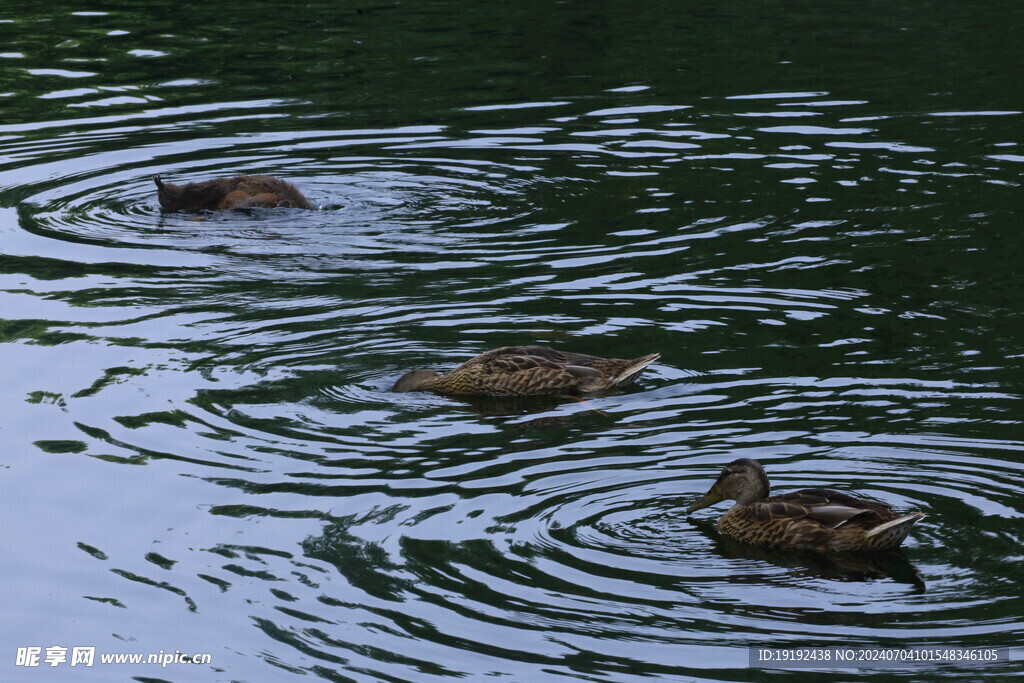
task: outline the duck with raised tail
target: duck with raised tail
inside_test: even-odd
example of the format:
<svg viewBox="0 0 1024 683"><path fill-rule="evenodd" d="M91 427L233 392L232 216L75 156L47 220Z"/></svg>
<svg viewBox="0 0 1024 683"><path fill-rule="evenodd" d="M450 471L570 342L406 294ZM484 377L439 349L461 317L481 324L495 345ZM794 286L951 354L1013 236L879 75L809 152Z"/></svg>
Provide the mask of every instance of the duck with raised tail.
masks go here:
<svg viewBox="0 0 1024 683"><path fill-rule="evenodd" d="M158 189L158 197L162 210L170 212L189 212L212 211L252 208L272 208L283 207L303 209L311 209L310 203L297 187L290 183L275 177L260 175L244 175L179 185L163 181L158 173L152 177Z"/></svg>

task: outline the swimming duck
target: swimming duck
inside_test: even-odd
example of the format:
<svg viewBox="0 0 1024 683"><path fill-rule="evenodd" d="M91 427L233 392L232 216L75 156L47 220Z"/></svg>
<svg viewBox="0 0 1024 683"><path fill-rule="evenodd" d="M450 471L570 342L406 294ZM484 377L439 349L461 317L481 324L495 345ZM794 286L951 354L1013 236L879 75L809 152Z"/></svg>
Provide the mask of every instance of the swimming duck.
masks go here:
<svg viewBox="0 0 1024 683"><path fill-rule="evenodd" d="M717 529L724 534L757 545L776 548L820 551L881 551L895 549L904 541L914 523L924 517L924 513L916 512L900 515L884 504L865 500L827 489L809 489L768 497L770 486L762 465L754 459L742 458L729 463L702 499L687 508L688 514L726 499L737 501L718 521Z"/></svg>
<svg viewBox="0 0 1024 683"><path fill-rule="evenodd" d="M544 346L514 346L495 349L470 359L447 374L441 374L428 370L414 370L407 373L392 386L394 392L405 392L426 390L458 395L524 396L535 395L570 395L600 391L629 384L651 363L661 357L657 352L630 360L599 357L555 350Z"/></svg>
<svg viewBox="0 0 1024 683"><path fill-rule="evenodd" d="M237 176L181 185L163 182L158 174L152 177L158 189L158 198L162 209L169 212L186 211L191 212L238 209L243 208L266 208L285 207L305 209L311 208L305 196L292 184L272 176L248 175Z"/></svg>

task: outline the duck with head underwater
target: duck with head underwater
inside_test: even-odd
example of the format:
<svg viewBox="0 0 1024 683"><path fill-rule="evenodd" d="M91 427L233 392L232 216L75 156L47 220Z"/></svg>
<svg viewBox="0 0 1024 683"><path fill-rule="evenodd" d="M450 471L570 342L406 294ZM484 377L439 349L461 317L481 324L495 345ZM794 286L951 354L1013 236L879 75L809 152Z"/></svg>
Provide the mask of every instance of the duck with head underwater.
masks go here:
<svg viewBox="0 0 1024 683"><path fill-rule="evenodd" d="M661 357L655 353L632 359L604 358L553 349L545 346L534 345L497 348L474 357L445 375L429 370L412 370L401 377L391 388L395 392L428 391L455 395L504 396L575 395L602 391L631 384L649 364Z"/></svg>
<svg viewBox="0 0 1024 683"><path fill-rule="evenodd" d="M292 184L275 177L259 175L244 175L179 185L164 182L158 173L152 177L158 189L158 197L162 210L169 212L189 212L212 211L252 208L272 208L283 207L303 209L310 209L311 205L304 195Z"/></svg>
<svg viewBox="0 0 1024 683"><path fill-rule="evenodd" d="M900 515L884 504L856 498L843 493L826 489L806 489L769 497L770 485L762 465L754 459L742 458L728 464L703 498L685 510L688 514L726 499L736 503L718 520L717 529L724 534L760 546L784 549L820 551L862 551L871 552L893 550L903 542L914 523L924 517L924 513L914 512Z"/></svg>

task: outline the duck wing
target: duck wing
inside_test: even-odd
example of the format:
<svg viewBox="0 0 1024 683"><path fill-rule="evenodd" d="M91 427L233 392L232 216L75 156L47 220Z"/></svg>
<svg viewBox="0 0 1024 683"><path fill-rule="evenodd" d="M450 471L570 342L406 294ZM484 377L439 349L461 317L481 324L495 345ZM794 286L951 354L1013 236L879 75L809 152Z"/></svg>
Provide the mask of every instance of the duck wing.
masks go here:
<svg viewBox="0 0 1024 683"><path fill-rule="evenodd" d="M571 394L579 392L581 383L593 377L600 377L600 373L590 368L570 365L569 355L546 347L538 346L504 347L486 352L467 361L447 375L448 381L454 385L470 384L473 388L469 393L509 395Z"/></svg>
<svg viewBox="0 0 1024 683"><path fill-rule="evenodd" d="M631 380L647 365L657 358L659 354L652 354L633 361L617 359L607 359L581 354L559 351L542 345L504 347L488 351L465 362L448 375L453 383L456 377L474 377L475 386L487 393L522 395L579 393L600 391Z"/></svg>
<svg viewBox="0 0 1024 683"><path fill-rule="evenodd" d="M515 346L503 347L491 350L474 357L464 363L461 367L480 364L487 364L501 360L511 360L517 358L532 358L539 362L545 361L554 365L563 365L571 362L570 356L579 354L569 354L552 349L548 347L533 345L535 346Z"/></svg>
<svg viewBox="0 0 1024 683"><path fill-rule="evenodd" d="M840 492L824 489L806 489L773 497L761 504L768 507L764 514L768 514L771 518L810 519L830 528L835 528L855 518L863 517L863 521L880 521L889 510L881 504L856 498Z"/></svg>
<svg viewBox="0 0 1024 683"><path fill-rule="evenodd" d="M592 376L600 376L599 372L590 368L569 365L565 354L543 347L511 347L481 363L481 369L488 377L488 384L498 389L521 395L563 393L574 393L578 391L582 381ZM534 351L542 349L543 353L538 353Z"/></svg>

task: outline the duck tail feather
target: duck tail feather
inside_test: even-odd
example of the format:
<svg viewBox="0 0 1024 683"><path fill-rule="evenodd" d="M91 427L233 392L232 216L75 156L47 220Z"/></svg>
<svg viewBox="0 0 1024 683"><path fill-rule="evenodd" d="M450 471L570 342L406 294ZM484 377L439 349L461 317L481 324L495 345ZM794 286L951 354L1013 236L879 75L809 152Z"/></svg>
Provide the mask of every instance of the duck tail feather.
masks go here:
<svg viewBox="0 0 1024 683"><path fill-rule="evenodd" d="M926 515L921 512L914 512L878 525L867 531L865 536L871 537L898 527L905 527L907 532L909 532L910 527Z"/></svg>
<svg viewBox="0 0 1024 683"><path fill-rule="evenodd" d="M614 379L617 384L627 382L633 379L649 365L660 358L661 353L653 353L638 358Z"/></svg>

